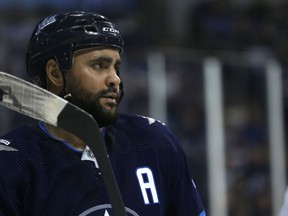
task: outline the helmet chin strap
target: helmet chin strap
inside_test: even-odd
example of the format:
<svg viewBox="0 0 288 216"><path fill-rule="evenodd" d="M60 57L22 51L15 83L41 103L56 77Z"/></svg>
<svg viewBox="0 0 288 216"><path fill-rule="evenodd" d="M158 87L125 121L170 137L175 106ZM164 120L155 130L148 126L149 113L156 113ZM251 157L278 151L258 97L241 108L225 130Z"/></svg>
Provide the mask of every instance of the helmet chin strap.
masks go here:
<svg viewBox="0 0 288 216"><path fill-rule="evenodd" d="M62 72L63 81L63 86L62 90L59 94L58 96L62 98L75 105L76 105L76 104L73 98L71 93L67 93L66 90L67 84L66 75L66 71L63 72L64 71L60 71Z"/></svg>

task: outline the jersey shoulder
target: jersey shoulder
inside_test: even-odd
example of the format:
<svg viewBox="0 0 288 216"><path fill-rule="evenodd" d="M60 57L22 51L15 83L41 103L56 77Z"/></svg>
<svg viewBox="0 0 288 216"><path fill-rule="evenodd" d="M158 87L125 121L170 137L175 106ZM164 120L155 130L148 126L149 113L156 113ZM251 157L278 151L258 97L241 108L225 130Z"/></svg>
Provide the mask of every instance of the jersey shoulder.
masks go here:
<svg viewBox="0 0 288 216"><path fill-rule="evenodd" d="M166 128L166 125L159 120L149 117L140 115L136 115L120 114L117 122L116 125L120 125L126 127L137 127L134 129L150 129L151 127L151 126L155 128L155 127L161 130L162 129Z"/></svg>
<svg viewBox="0 0 288 216"><path fill-rule="evenodd" d="M22 126L17 128L5 134L0 137L0 145L3 145L15 148L19 150L23 150L28 146L24 143L29 143L29 146L33 146L33 143L37 142L45 137L46 136L41 135L41 132L36 125L24 125Z"/></svg>
<svg viewBox="0 0 288 216"><path fill-rule="evenodd" d="M3 185L5 180L8 185L16 184L16 182L22 182L24 178L28 177L29 170L31 167L30 165L33 163L30 156L36 152L38 156L39 149L37 151L37 145L34 143L38 140L34 137L37 137L37 130L32 126L25 125L11 131L4 135L0 137L0 159L2 162L0 165L0 179Z"/></svg>
<svg viewBox="0 0 288 216"><path fill-rule="evenodd" d="M171 132L165 124L160 121L146 116L136 115L131 115L121 114L115 126L117 133L117 140L121 143L125 143L129 144L138 151L147 150L153 148L157 148L174 149L179 145L177 140L173 133Z"/></svg>
<svg viewBox="0 0 288 216"><path fill-rule="evenodd" d="M121 114L115 126L119 131L120 132L124 133L131 132L128 134L136 136L146 136L152 138L157 138L153 135L157 134L161 137L167 135L172 135L172 134L166 126L165 124L158 120L150 117L138 115L133 115Z"/></svg>

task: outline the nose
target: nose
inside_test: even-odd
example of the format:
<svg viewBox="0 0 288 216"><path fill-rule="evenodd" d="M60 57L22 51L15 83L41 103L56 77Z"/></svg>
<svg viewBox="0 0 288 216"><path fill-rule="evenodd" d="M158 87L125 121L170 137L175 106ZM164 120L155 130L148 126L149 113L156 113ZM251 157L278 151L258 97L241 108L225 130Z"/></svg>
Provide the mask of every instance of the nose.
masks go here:
<svg viewBox="0 0 288 216"><path fill-rule="evenodd" d="M121 82L121 80L118 74L117 69L116 71L113 67L113 69L111 69L107 77L106 81L106 85L110 87L112 86L119 87L119 86Z"/></svg>

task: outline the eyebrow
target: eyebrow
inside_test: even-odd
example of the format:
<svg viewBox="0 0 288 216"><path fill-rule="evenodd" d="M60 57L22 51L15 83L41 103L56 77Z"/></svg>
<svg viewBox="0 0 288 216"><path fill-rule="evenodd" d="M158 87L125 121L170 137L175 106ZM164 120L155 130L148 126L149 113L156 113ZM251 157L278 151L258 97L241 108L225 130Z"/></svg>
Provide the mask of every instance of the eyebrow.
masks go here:
<svg viewBox="0 0 288 216"><path fill-rule="evenodd" d="M113 61L114 60L110 57L103 56L99 56L99 57L92 58L92 59L88 61L89 63L98 62L103 62L112 63ZM115 63L115 65L119 65L121 64L121 60L119 59L117 59Z"/></svg>

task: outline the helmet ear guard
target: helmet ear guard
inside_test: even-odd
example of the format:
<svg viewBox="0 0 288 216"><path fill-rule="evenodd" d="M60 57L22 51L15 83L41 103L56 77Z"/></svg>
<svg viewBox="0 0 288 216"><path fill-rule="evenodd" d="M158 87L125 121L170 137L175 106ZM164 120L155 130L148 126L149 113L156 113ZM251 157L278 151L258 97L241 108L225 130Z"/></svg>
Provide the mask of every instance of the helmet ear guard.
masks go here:
<svg viewBox="0 0 288 216"><path fill-rule="evenodd" d="M56 62L62 73L64 73L71 68L72 64L73 55L72 52L62 52L62 50L67 50L69 49L69 45L65 45L68 47L55 48L51 54L47 53L47 54L48 55L31 58L31 54L28 52L26 52L26 69L28 73L29 76L35 84L42 87L46 89L47 88L46 71L46 64L50 59L54 59Z"/></svg>

